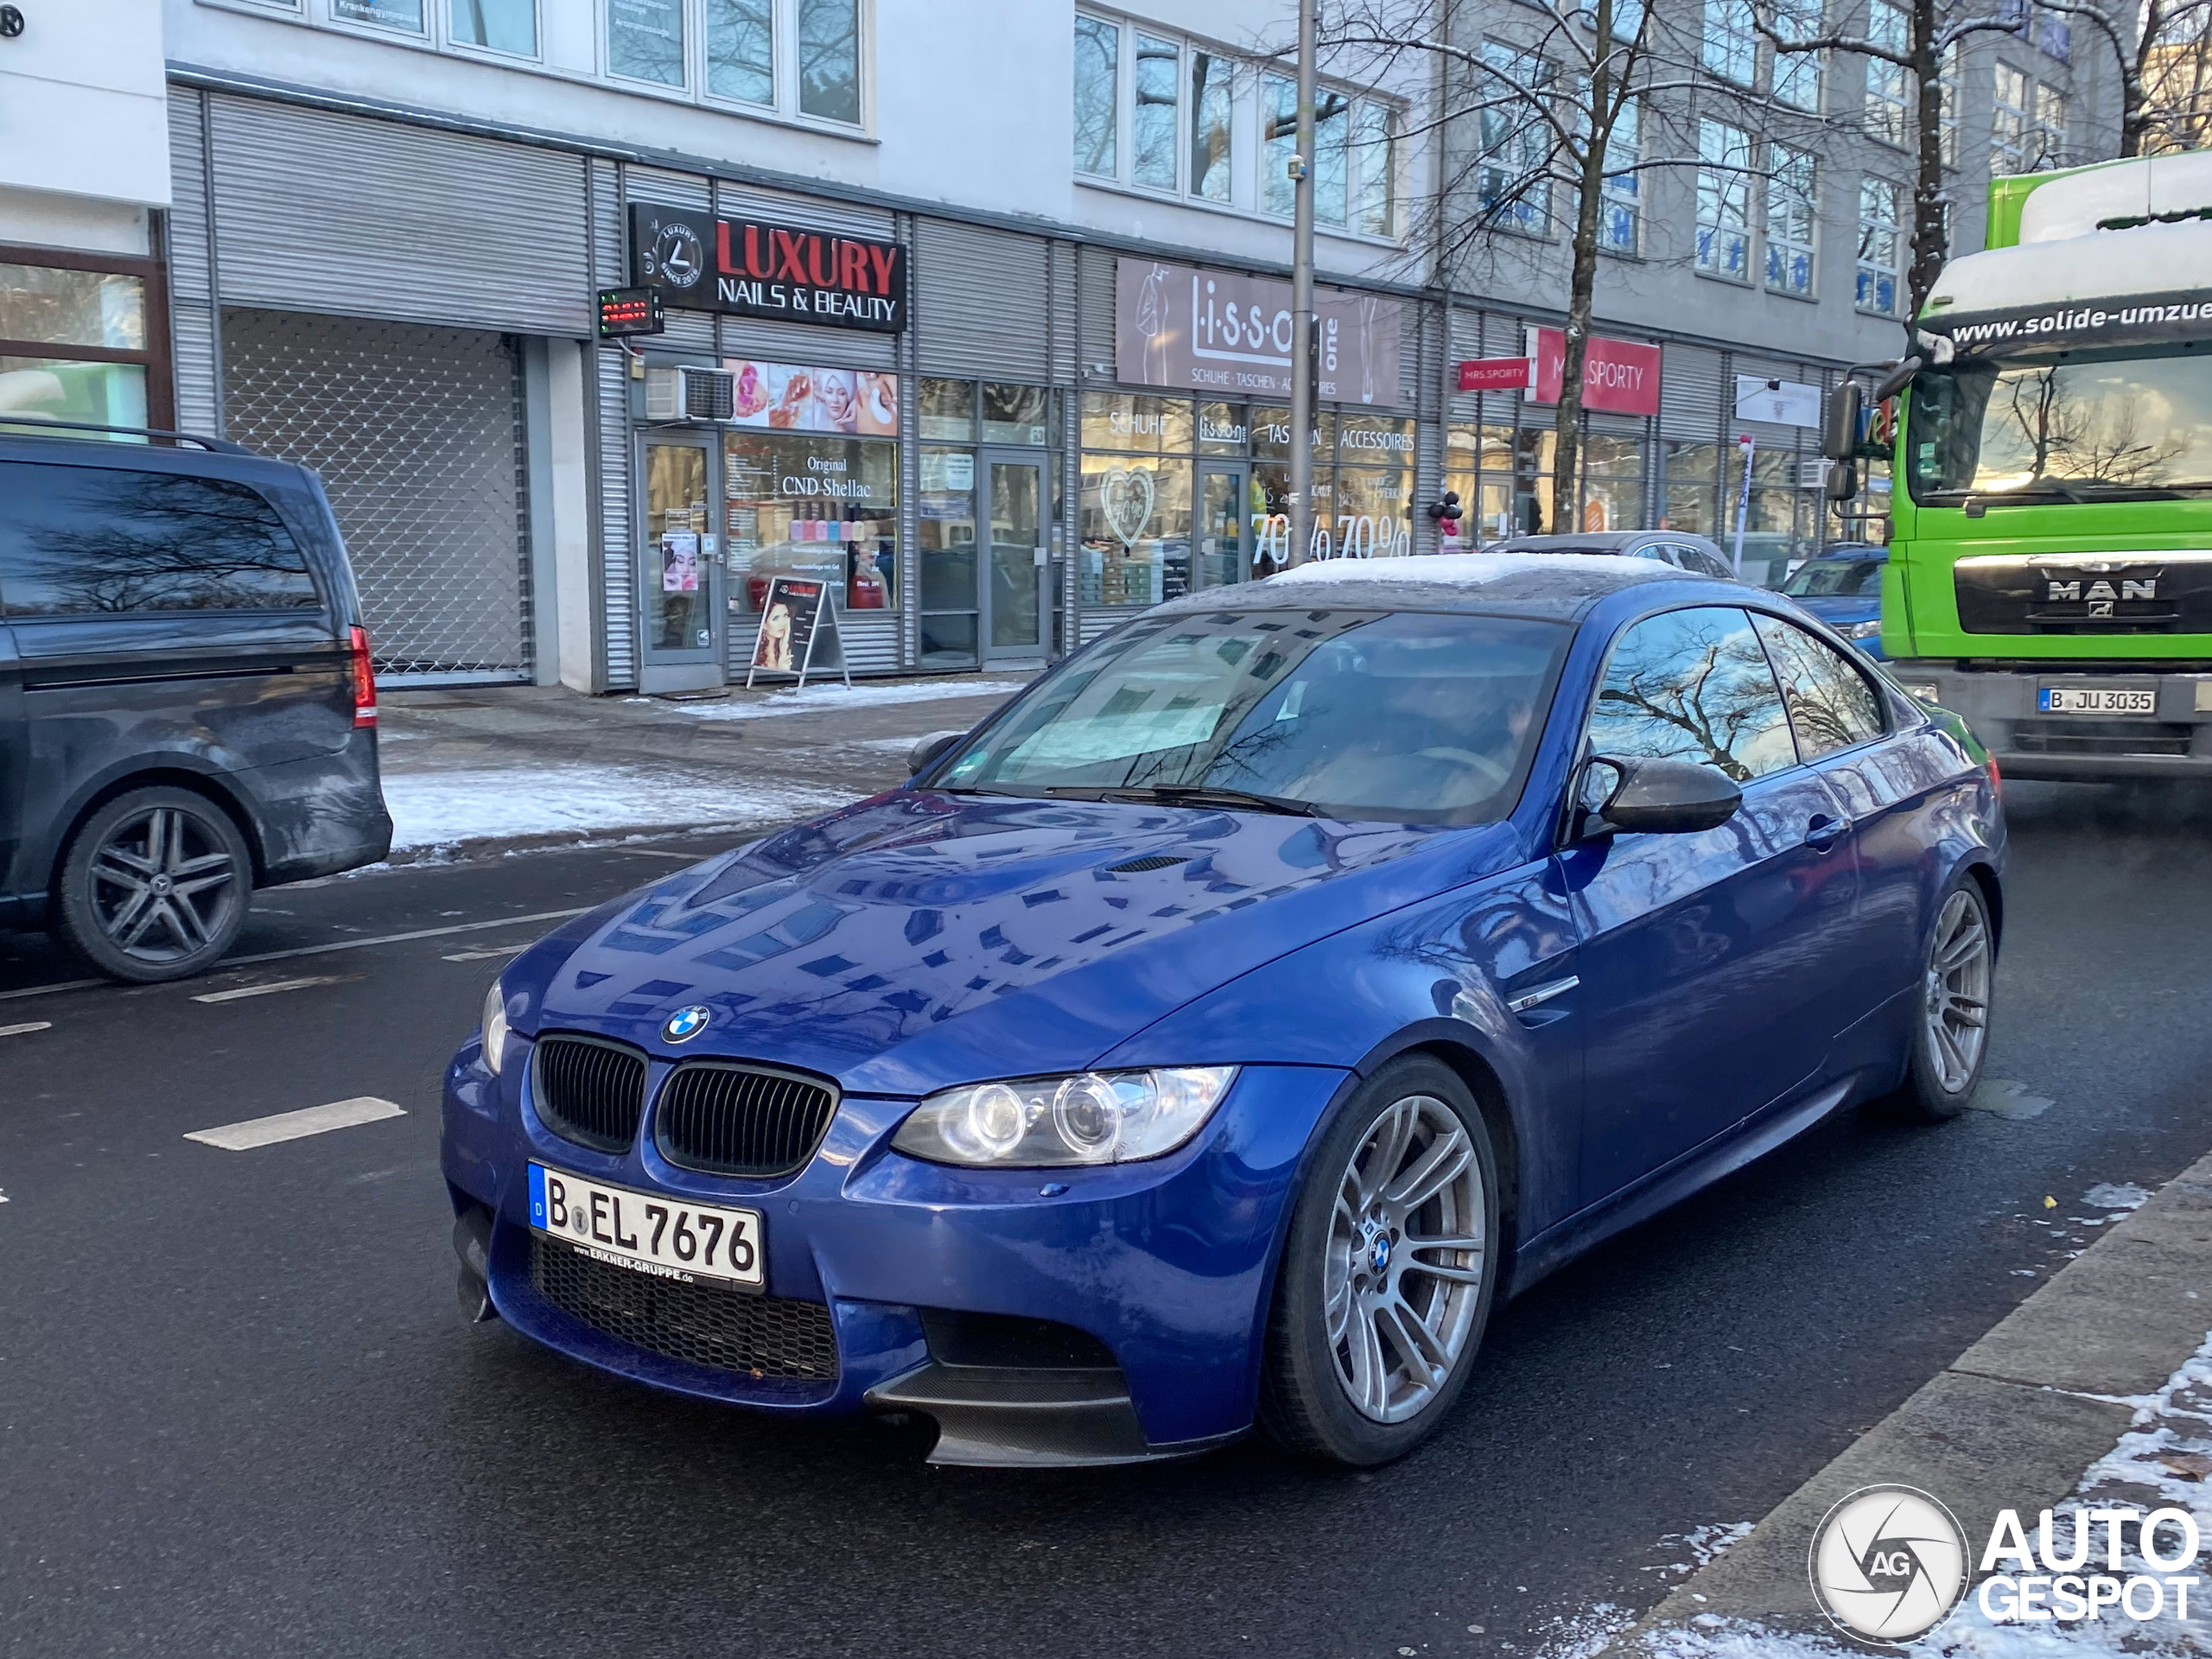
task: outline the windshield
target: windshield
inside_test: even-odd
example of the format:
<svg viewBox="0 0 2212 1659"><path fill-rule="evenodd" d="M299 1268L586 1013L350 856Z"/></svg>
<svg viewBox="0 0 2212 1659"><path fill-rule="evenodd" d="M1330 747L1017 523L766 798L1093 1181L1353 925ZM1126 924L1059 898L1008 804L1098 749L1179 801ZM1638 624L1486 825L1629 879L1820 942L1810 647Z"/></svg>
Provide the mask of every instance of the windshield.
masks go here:
<svg viewBox="0 0 2212 1659"><path fill-rule="evenodd" d="M1910 488L1916 499L1970 492L2077 499L2140 498L2194 488L2212 488L2212 368L2199 353L2172 353L2156 356L2114 357L2071 353L2047 361L2011 363L1962 358L1948 370L1924 372L1913 382L1908 460Z"/></svg>
<svg viewBox="0 0 2212 1659"><path fill-rule="evenodd" d="M1092 798L1228 791L1264 799L1195 803L1318 811L1346 820L1470 823L1502 818L1513 804L1568 632L1563 625L1523 619L1426 613L1228 611L1142 619L1077 659L943 772L937 788Z"/></svg>
<svg viewBox="0 0 2212 1659"><path fill-rule="evenodd" d="M1793 597L1827 597L1858 595L1868 592L1878 592L1882 566L1879 562L1859 560L1832 560L1815 559L1801 566L1784 584L1781 591Z"/></svg>

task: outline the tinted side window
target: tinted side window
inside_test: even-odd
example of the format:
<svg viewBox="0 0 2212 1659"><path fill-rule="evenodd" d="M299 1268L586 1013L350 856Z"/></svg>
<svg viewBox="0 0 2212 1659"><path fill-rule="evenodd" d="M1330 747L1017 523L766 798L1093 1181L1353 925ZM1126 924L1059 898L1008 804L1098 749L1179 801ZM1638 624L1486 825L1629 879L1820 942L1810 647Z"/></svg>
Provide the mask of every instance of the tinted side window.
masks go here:
<svg viewBox="0 0 2212 1659"><path fill-rule="evenodd" d="M1677 549L1679 561L1685 569L1699 574L1726 578L1732 576L1733 572L1726 563L1703 550L1692 545L1683 544Z"/></svg>
<svg viewBox="0 0 2212 1659"><path fill-rule="evenodd" d="M1880 699L1866 678L1827 644L1796 626L1763 614L1755 620L1784 692L1786 704L1800 750L1806 760L1871 740L1885 730Z"/></svg>
<svg viewBox="0 0 2212 1659"><path fill-rule="evenodd" d="M321 603L303 556L269 502L254 489L232 481L125 469L28 464L0 464L0 613L14 616L314 607Z"/></svg>
<svg viewBox="0 0 2212 1659"><path fill-rule="evenodd" d="M1746 613L1732 607L1706 607L1662 613L1630 626L1617 642L1592 715L1588 747L1595 754L1629 759L1669 759L1712 765L1740 783L1796 764L1782 696Z"/></svg>

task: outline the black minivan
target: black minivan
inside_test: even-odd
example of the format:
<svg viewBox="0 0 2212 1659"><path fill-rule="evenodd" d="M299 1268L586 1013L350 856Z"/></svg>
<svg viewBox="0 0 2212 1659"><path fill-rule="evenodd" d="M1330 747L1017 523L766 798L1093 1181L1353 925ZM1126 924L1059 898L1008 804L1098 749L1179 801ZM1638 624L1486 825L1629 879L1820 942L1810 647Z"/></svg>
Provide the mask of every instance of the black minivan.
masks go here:
<svg viewBox="0 0 2212 1659"><path fill-rule="evenodd" d="M312 472L216 440L141 432L142 443L30 435L21 423L0 427L0 926L46 927L103 973L137 982L185 977L213 965L237 938L254 888L356 868L385 857L392 831L378 785L374 683L353 580L327 499Z"/></svg>

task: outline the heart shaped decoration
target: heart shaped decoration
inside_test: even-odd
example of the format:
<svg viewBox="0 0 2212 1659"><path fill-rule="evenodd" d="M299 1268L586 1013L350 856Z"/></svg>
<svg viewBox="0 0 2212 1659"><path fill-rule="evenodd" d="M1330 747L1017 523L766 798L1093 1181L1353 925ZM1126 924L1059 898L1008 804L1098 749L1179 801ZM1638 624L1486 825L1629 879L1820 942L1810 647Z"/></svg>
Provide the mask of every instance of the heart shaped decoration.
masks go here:
<svg viewBox="0 0 2212 1659"><path fill-rule="evenodd" d="M1151 519L1155 499L1154 474L1147 469L1116 466L1105 471L1099 485L1100 509L1109 529L1127 548L1144 535Z"/></svg>

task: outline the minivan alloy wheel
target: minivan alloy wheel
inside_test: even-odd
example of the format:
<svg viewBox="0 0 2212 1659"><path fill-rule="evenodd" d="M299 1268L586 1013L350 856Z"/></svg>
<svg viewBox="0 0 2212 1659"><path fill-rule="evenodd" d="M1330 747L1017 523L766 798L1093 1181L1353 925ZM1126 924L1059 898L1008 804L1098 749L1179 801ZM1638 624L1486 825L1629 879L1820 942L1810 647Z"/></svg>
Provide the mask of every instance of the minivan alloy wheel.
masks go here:
<svg viewBox="0 0 2212 1659"><path fill-rule="evenodd" d="M1422 1410L1446 1382L1477 1327L1488 1239L1483 1188L1473 1145L1458 1115L1436 1097L1414 1094L1396 1102L1376 1122L1342 1170L1323 1265L1327 1338L1339 1382L1359 1414L1378 1423L1401 1422Z"/></svg>
<svg viewBox="0 0 2212 1659"><path fill-rule="evenodd" d="M1951 892L1940 912L1925 976L1924 1026L1929 1053L1946 1092L1961 1091L1977 1072L1986 1039L1991 983L1992 942L1983 909L1963 890Z"/></svg>
<svg viewBox="0 0 2212 1659"><path fill-rule="evenodd" d="M229 907L239 902L238 880L231 854L204 821L175 807L156 806L138 812L111 830L92 856L92 905L102 931L125 955L150 963L168 963L194 955L221 933Z"/></svg>

